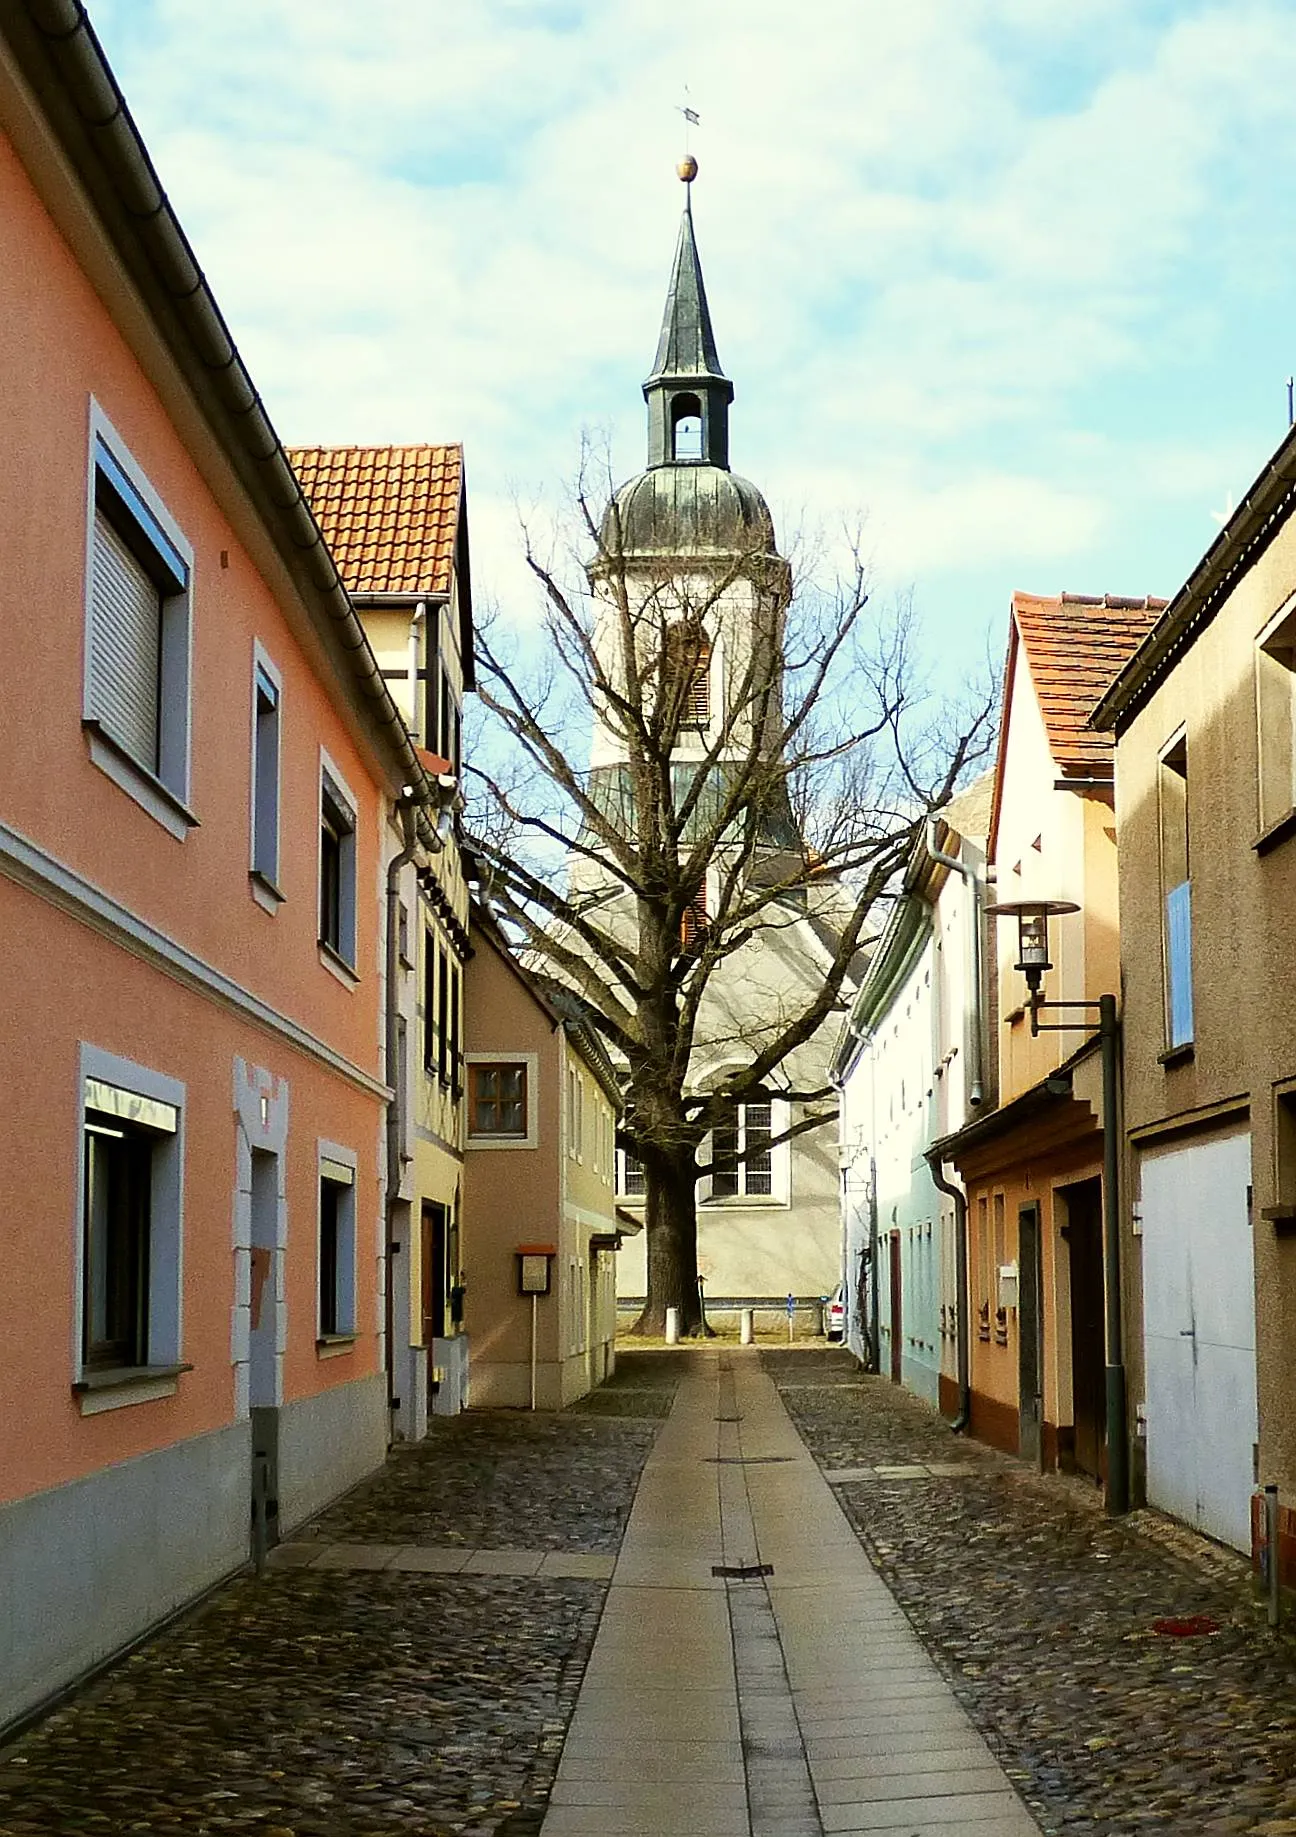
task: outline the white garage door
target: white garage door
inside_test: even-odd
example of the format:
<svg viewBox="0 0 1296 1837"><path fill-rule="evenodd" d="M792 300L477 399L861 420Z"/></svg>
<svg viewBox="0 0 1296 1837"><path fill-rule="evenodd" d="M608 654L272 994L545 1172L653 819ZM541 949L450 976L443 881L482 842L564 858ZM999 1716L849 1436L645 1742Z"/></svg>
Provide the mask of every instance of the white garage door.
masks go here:
<svg viewBox="0 0 1296 1837"><path fill-rule="evenodd" d="M1146 1379L1148 1501L1244 1551L1250 1547L1250 1497L1253 1486L1253 1445L1257 1436L1253 1256L1248 1194L1251 1180L1248 1132L1145 1154L1141 1168Z"/></svg>

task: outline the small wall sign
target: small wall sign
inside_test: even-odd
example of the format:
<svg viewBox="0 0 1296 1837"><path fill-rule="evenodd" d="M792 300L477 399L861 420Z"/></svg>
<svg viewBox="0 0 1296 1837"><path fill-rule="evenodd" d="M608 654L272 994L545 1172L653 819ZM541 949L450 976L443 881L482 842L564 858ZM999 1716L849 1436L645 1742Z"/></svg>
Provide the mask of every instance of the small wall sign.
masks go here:
<svg viewBox="0 0 1296 1837"><path fill-rule="evenodd" d="M519 1247L516 1253L518 1266L518 1291L521 1296L550 1294L553 1259L556 1255L556 1247L547 1245L527 1245Z"/></svg>

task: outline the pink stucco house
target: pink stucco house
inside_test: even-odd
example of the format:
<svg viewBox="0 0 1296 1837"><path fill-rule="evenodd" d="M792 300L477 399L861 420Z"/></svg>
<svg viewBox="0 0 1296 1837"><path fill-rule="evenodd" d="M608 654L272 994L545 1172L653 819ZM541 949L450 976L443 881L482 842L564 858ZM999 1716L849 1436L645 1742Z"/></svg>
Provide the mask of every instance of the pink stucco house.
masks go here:
<svg viewBox="0 0 1296 1837"><path fill-rule="evenodd" d="M383 861L398 801L434 795L299 488L81 10L19 2L0 17L0 405L0 632L0 932L5 944L0 1079L9 1111L3 1158L0 1419L0 1725L24 1713L247 1558L255 1470L267 1473L271 1516L290 1526L380 1462L390 1434L384 1317Z"/></svg>

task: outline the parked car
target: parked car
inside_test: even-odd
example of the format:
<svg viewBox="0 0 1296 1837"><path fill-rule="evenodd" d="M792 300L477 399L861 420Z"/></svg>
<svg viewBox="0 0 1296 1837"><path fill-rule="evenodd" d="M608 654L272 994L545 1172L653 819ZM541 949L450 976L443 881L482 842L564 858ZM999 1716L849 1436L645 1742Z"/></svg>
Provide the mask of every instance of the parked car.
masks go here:
<svg viewBox="0 0 1296 1837"><path fill-rule="evenodd" d="M845 1332L845 1293L844 1284L839 1284L825 1304L824 1311L824 1337L830 1342L839 1342L843 1340Z"/></svg>

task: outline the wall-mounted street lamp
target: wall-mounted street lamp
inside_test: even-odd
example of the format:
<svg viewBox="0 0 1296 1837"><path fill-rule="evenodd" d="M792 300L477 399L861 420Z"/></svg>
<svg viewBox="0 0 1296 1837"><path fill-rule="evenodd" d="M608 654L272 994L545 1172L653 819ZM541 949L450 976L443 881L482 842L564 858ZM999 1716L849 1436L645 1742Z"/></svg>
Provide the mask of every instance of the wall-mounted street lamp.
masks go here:
<svg viewBox="0 0 1296 1837"><path fill-rule="evenodd" d="M1103 993L1097 1001L1051 1002L1042 1000L1042 977L1051 966L1048 935L1049 918L1076 913L1081 909L1071 901L1025 900L988 905L986 913L1018 920L1018 968L1027 980L1032 1036L1044 1031L1071 1031L1096 1024L1101 1045L1104 1158L1103 1181L1105 1329L1106 1475L1106 1507L1112 1515L1129 1510L1129 1491L1126 1392L1123 1347L1120 1270L1119 1129L1119 1024L1115 995ZM1042 1011L1082 1011L1084 1020L1050 1022L1039 1019Z"/></svg>

